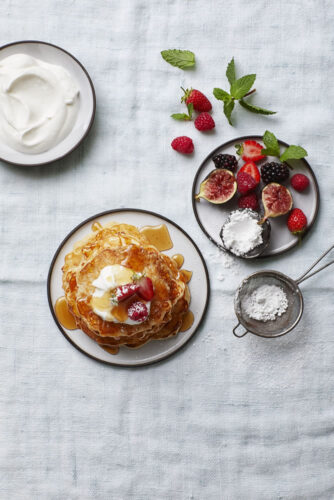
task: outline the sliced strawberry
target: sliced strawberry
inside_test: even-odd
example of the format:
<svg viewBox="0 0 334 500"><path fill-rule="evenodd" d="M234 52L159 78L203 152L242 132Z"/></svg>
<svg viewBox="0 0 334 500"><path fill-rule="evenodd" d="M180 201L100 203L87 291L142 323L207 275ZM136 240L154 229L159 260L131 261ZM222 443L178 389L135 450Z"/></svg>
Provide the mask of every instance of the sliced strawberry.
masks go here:
<svg viewBox="0 0 334 500"><path fill-rule="evenodd" d="M245 172L253 177L255 181L256 181L258 185L261 179L261 178L259 170L256 164L252 161L248 161L241 167L240 172Z"/></svg>
<svg viewBox="0 0 334 500"><path fill-rule="evenodd" d="M137 282L138 288L137 292L140 297L145 300L149 301L153 298L154 292L152 280L148 277L142 277Z"/></svg>
<svg viewBox="0 0 334 500"><path fill-rule="evenodd" d="M266 157L265 156L261 154L263 147L262 145L253 140L245 140L242 145L237 145L237 153L242 156L242 159L247 162L252 161L256 162Z"/></svg>
<svg viewBox="0 0 334 500"><path fill-rule="evenodd" d="M130 297L136 293L137 293L139 287L138 284L128 283L129 284L122 285L116 288L115 295L118 302L120 302Z"/></svg>
<svg viewBox="0 0 334 500"><path fill-rule="evenodd" d="M137 322L141 322L145 321L148 317L148 309L145 303L138 301L137 302L133 302L129 307L127 312L130 319Z"/></svg>

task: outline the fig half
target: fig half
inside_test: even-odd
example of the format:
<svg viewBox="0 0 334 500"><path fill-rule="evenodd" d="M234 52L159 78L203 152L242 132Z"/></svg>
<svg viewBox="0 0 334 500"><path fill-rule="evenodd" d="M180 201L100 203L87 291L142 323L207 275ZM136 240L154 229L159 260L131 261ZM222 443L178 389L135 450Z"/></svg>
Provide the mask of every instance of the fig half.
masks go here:
<svg viewBox="0 0 334 500"><path fill-rule="evenodd" d="M265 220L270 217L272 218L277 217L283 215L287 213L291 210L293 203L292 195L288 189L284 186L277 183L270 183L263 188L262 195L262 200L265 212L263 218L259 222L259 224L263 224Z"/></svg>
<svg viewBox="0 0 334 500"><path fill-rule="evenodd" d="M232 172L226 169L214 169L208 176L200 185L200 192L194 196L197 201L201 198L205 199L211 203L217 204L221 204L225 203L231 199L235 194L237 189L237 185L236 180Z"/></svg>

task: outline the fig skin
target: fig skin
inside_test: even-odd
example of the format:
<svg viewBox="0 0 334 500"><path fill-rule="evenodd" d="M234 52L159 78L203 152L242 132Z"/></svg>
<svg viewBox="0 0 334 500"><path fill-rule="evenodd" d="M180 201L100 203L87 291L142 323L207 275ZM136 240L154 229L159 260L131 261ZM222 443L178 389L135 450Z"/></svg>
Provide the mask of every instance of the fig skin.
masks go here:
<svg viewBox="0 0 334 500"><path fill-rule="evenodd" d="M288 188L280 184L273 182L268 184L263 188L262 193L262 201L264 208L265 212L263 218L258 223L262 225L268 218L274 218L283 215L287 213L292 209L293 203L293 199L291 193ZM276 187L279 190L286 195L286 200L281 203L287 204L281 208L281 210L274 211L268 207L267 202L267 198L268 192Z"/></svg>
<svg viewBox="0 0 334 500"><path fill-rule="evenodd" d="M231 199L235 195L237 188L237 183L233 173L229 170L225 169L216 169L211 171L205 180L201 183L200 188L200 192L195 195L195 199L199 201L201 197L202 198L213 204L221 204L225 203ZM225 195L225 199L221 197L216 199L212 198L208 198L205 193L205 189L208 183L213 183L213 178L218 177L219 173L229 174L228 175L231 179L233 183L233 188L229 194Z"/></svg>

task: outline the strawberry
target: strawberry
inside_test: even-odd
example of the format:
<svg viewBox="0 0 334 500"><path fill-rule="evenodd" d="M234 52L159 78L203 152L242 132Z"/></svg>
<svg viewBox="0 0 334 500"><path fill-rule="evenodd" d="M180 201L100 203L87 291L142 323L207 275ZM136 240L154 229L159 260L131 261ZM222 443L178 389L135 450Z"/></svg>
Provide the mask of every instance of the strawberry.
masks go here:
<svg viewBox="0 0 334 500"><path fill-rule="evenodd" d="M252 161L248 161L241 167L240 172L245 172L252 176L259 185L261 178L259 170L256 164Z"/></svg>
<svg viewBox="0 0 334 500"><path fill-rule="evenodd" d="M305 230L305 229L307 225L307 219L305 215L301 209L295 208L290 212L287 222L287 224L288 228L292 234L300 236Z"/></svg>
<svg viewBox="0 0 334 500"><path fill-rule="evenodd" d="M211 115L207 112L203 112L199 114L195 120L194 124L197 129L201 131L209 130L214 128L215 127L215 123Z"/></svg>
<svg viewBox="0 0 334 500"><path fill-rule="evenodd" d="M192 139L186 136L181 136L174 139L171 144L172 148L177 151L184 154L191 154L194 150L194 145Z"/></svg>
<svg viewBox="0 0 334 500"><path fill-rule="evenodd" d="M212 106L210 102L206 96L202 93L199 91L195 89L185 90L181 87L184 92L185 95L181 98L181 102L185 101L187 105L191 103L193 104L194 110L198 111L199 112L207 112L211 110Z"/></svg>
<svg viewBox="0 0 334 500"><path fill-rule="evenodd" d="M115 295L116 298L118 302L120 302L130 297L135 294L138 290L138 288L139 288L137 284L129 283L128 284L122 285L116 288Z"/></svg>
<svg viewBox="0 0 334 500"><path fill-rule="evenodd" d="M154 292L153 284L151 279L148 277L141 277L137 282L138 289L137 290L138 295L143 299L147 301L149 301L153 298Z"/></svg>
<svg viewBox="0 0 334 500"><path fill-rule="evenodd" d="M242 209L248 208L253 210L255 211L257 210L259 206L257 197L255 193L251 193L240 197L238 201L238 207Z"/></svg>
<svg viewBox="0 0 334 500"><path fill-rule="evenodd" d="M301 174L299 173L292 176L291 181L291 186L297 191L301 192L305 190L309 185L309 181L308 177L303 174Z"/></svg>
<svg viewBox="0 0 334 500"><path fill-rule="evenodd" d="M242 158L245 162L252 161L256 162L266 157L264 156L266 155L261 154L263 147L262 145L253 140L246 140L241 144L237 144L235 145L237 152Z"/></svg>
<svg viewBox="0 0 334 500"><path fill-rule="evenodd" d="M138 301L137 302L133 302L129 307L127 311L129 319L130 319L136 322L144 322L148 317L148 309L145 303Z"/></svg>
<svg viewBox="0 0 334 500"><path fill-rule="evenodd" d="M246 194L251 191L257 186L257 182L255 180L252 176L245 172L239 172L237 175L237 184L238 190L240 194Z"/></svg>

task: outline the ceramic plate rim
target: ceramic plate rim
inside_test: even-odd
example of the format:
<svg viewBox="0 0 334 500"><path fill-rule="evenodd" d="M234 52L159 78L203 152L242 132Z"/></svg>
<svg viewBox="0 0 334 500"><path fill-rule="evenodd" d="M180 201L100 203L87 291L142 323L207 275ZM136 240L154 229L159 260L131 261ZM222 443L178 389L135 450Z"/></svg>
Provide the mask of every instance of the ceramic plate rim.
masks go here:
<svg viewBox="0 0 334 500"><path fill-rule="evenodd" d="M83 135L77 143L71 148L63 154L59 155L53 159L32 164L28 163L20 163L16 162L0 157L0 161L13 165L17 166L26 167L35 167L47 165L54 162L58 161L70 154L76 149L80 146L80 144L84 141L91 129L95 118L96 110L96 95L94 86L91 78L88 72L81 62L73 55L69 52L61 47L55 44L48 42L37 40L21 40L19 41L11 42L1 46L0 51L9 47L22 44L40 44L50 46L64 53L75 61L80 67L83 71L87 79L91 89L93 102L93 107L91 116L90 121L86 130Z"/></svg>
<svg viewBox="0 0 334 500"><path fill-rule="evenodd" d="M210 278L205 260L198 246L182 227L170 219L158 213L142 209L130 208L121 208L117 209L113 209L101 212L86 219L73 228L66 236L59 245L53 257L49 268L47 280L47 295L49 307L53 318L58 328L65 338L78 350L85 355L98 362L111 366L123 367L131 369L158 363L170 357L183 348L193 337L204 320L208 307L210 295ZM54 267L56 260L64 245L78 229L90 222L102 216L114 214L120 212L134 212L156 216L174 226L189 240L197 252L202 262L206 278L206 298L203 311L197 326L189 337L180 345L176 349L157 359L149 361L136 363L131 365L124 363L116 363L112 361L103 360L87 352L80 347L70 338L57 319L52 302L51 295L51 281Z"/></svg>
<svg viewBox="0 0 334 500"><path fill-rule="evenodd" d="M223 246L216 242L205 229L199 217L196 206L195 193L196 195L196 185L200 174L206 163L216 152L224 147L227 147L234 143L238 143L250 139L263 140L263 136L254 134L255 135L248 135L235 138L227 141L217 147L208 154L201 163L195 175L192 187L192 206L194 215L199 226L207 238L216 246L220 249L224 250ZM301 237L303 239L309 232L317 219L320 203L320 195L319 186L313 170L308 161L304 157L300 160L303 161L309 171L315 186L316 196L315 205L316 203L314 214L306 229ZM289 251L298 245L299 241L297 240L289 247L279 251L274 254L268 254L260 255L254 259L256 259L276 257ZM288 148L289 144L284 141L277 139L279 143Z"/></svg>

